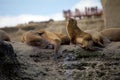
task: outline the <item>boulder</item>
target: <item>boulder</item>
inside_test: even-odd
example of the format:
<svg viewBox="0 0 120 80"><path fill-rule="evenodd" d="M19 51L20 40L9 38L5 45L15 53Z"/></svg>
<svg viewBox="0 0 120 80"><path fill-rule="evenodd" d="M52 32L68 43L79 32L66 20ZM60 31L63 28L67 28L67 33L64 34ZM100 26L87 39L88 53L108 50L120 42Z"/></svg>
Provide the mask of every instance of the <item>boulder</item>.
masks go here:
<svg viewBox="0 0 120 80"><path fill-rule="evenodd" d="M20 66L16 57L16 53L15 55L13 48L11 44L6 42L0 41L0 80L10 80L19 79L19 72Z"/></svg>
<svg viewBox="0 0 120 80"><path fill-rule="evenodd" d="M117 27L115 28L120 28L120 14L119 16L120 12L120 0L101 0L103 8L104 17L105 23L106 28Z"/></svg>

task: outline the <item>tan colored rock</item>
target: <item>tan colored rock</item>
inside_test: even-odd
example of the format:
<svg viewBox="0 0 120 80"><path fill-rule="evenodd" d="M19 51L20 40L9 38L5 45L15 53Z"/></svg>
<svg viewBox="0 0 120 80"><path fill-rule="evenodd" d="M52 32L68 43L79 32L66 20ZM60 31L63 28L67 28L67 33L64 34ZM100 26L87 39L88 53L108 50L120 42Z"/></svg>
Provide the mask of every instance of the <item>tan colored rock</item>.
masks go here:
<svg viewBox="0 0 120 80"><path fill-rule="evenodd" d="M120 27L120 0L101 0L103 6L103 10L105 23L106 28L113 27Z"/></svg>

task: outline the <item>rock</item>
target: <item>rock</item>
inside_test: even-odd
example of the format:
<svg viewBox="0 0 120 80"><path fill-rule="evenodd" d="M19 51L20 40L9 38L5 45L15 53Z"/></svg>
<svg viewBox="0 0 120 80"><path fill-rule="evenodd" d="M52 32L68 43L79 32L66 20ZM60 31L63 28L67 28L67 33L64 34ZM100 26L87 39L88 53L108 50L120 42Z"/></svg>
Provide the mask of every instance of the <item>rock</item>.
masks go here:
<svg viewBox="0 0 120 80"><path fill-rule="evenodd" d="M56 65L53 60L53 54L54 56L53 51L55 50L47 49L42 49L35 47L29 46L23 43L17 42L13 43L12 44L12 45L17 56L17 60L19 61L21 68L21 74L20 72L22 79L23 80L53 80L57 79L58 80L63 80L61 69L56 69L55 65Z"/></svg>
<svg viewBox="0 0 120 80"><path fill-rule="evenodd" d="M0 41L0 80L10 80L17 79L20 77L18 75L20 67L18 61L17 63L16 55L13 50L13 47L11 46L12 45L6 42Z"/></svg>
<svg viewBox="0 0 120 80"><path fill-rule="evenodd" d="M64 57L65 60L64 61L62 65L60 66L65 70L64 72L65 74L64 75L66 76L66 80L119 80L120 78L120 73L119 75L120 71L120 42L113 42L109 44L104 48L100 51L99 51L92 52L86 51L80 48L75 48L72 46L73 49L71 53L71 49L66 47L66 49L64 46L63 51L64 53L62 54L66 55ZM65 59L67 57L71 55L74 55L74 59L73 60L70 56L69 58L71 58L71 60L69 59Z"/></svg>
<svg viewBox="0 0 120 80"><path fill-rule="evenodd" d="M4 57L5 56L1 53L0 56L4 56L3 57L0 57L1 62L2 61L1 65L6 64L8 65L3 65L7 68L1 67L0 68L0 80L10 80L8 79L15 80L119 80L120 78L120 57L119 59L120 53L120 42L113 42L109 44L104 48L100 51L95 51L93 52L87 51L83 49L78 46L72 45L64 45L60 47L59 52L60 57L58 58L58 62L56 63L53 59L53 51L55 50L49 49L42 49L35 47L29 46L23 43L17 42L12 43L11 41L12 46L11 47L9 43L4 43L3 41L0 45L4 45L5 46L1 46L1 50L0 51L5 53L8 58ZM10 68L9 64L15 65ZM13 73L16 73L17 76L13 76L16 75ZM4 73L5 69L7 71ZM4 59L8 59L7 61ZM11 55L8 54L11 53ZM10 71L8 70L9 68L10 70ZM12 48L13 45L13 49Z"/></svg>
<svg viewBox="0 0 120 80"><path fill-rule="evenodd" d="M101 0L103 8L104 17L105 23L106 28L115 27L120 28L120 14L119 16L120 12L120 0L114 0L116 1L110 0Z"/></svg>

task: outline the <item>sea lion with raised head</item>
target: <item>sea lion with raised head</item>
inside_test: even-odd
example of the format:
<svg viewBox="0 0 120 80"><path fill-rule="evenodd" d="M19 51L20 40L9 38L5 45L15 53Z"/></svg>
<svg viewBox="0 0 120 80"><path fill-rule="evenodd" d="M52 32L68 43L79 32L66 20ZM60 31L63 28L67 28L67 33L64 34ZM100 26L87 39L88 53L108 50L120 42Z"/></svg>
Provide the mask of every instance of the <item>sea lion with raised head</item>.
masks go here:
<svg viewBox="0 0 120 80"><path fill-rule="evenodd" d="M93 43L92 36L90 34L83 31L77 26L77 21L74 19L70 18L67 22L66 28L67 32L68 35L70 39L70 43L77 44L81 46L83 48L90 50L94 50L93 47Z"/></svg>

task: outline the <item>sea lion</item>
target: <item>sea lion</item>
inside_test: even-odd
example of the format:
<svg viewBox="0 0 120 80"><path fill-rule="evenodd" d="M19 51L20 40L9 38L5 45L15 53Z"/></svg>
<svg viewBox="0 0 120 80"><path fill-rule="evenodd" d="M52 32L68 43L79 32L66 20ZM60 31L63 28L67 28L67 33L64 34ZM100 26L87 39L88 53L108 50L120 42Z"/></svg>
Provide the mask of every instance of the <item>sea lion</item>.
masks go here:
<svg viewBox="0 0 120 80"><path fill-rule="evenodd" d="M49 45L48 41L45 40L47 39L45 39L40 36L42 34L37 33L39 32L34 31L30 30L32 31L28 31L24 33L21 37L21 42L23 42L29 45L34 46L38 46L40 48L47 48L48 44Z"/></svg>
<svg viewBox="0 0 120 80"><path fill-rule="evenodd" d="M106 37L111 41L120 41L120 28L108 28L110 29L105 29L101 31L99 32Z"/></svg>
<svg viewBox="0 0 120 80"><path fill-rule="evenodd" d="M83 48L90 50L94 50L93 47L93 43L92 36L90 34L83 31L77 26L77 21L74 19L70 18L67 22L66 29L68 35L70 39L70 43L77 44L79 45Z"/></svg>
<svg viewBox="0 0 120 80"><path fill-rule="evenodd" d="M2 30L0 30L0 40L3 41L10 41L10 37L9 37L8 33Z"/></svg>
<svg viewBox="0 0 120 80"><path fill-rule="evenodd" d="M69 39L66 35L60 33L47 31L45 30L38 30L34 31L29 31L23 34L22 38L21 36L21 41L27 43L28 45L37 46L41 48L49 48L51 45L53 49L54 47L54 59L56 60L58 56L58 50L60 46L61 45L65 44L69 44L70 40Z"/></svg>
<svg viewBox="0 0 120 80"><path fill-rule="evenodd" d="M94 44L99 46L104 47L104 40L105 38L101 33L94 30L86 30L84 31L90 34L91 34L93 42L94 42Z"/></svg>
<svg viewBox="0 0 120 80"><path fill-rule="evenodd" d="M64 34L56 32L53 33L58 36L61 40L61 45L69 45L70 44L70 40L68 36Z"/></svg>
<svg viewBox="0 0 120 80"><path fill-rule="evenodd" d="M62 42L62 41L59 37L61 36L57 37L59 36L54 33L49 31L43 30L38 30L36 31L40 34L42 34L41 37L48 41L50 44L54 46L54 60L57 60L58 55L58 51Z"/></svg>

